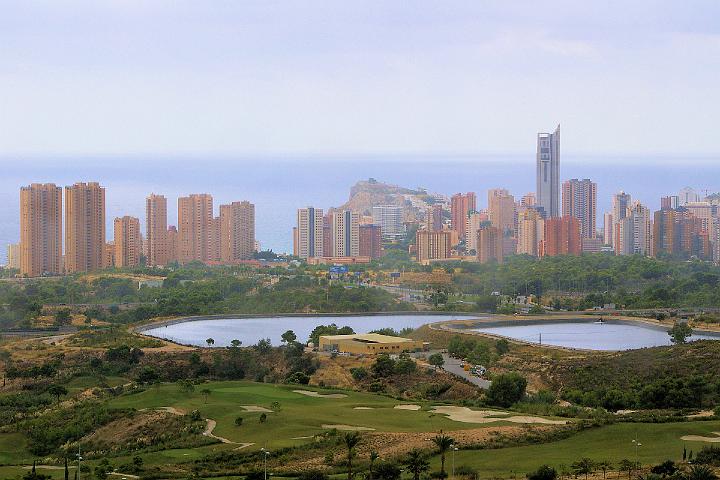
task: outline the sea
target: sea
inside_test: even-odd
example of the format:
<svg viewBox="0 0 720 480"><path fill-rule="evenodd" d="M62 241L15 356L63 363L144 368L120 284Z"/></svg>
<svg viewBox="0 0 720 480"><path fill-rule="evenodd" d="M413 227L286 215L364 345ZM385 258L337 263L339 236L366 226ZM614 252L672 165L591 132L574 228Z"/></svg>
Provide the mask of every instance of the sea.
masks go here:
<svg viewBox="0 0 720 480"><path fill-rule="evenodd" d="M0 265L6 261L6 244L19 242L19 190L21 186L36 182L52 182L62 186L77 182L98 181L106 188L107 237L111 240L113 217L128 215L139 217L144 226L145 198L150 192L168 196L168 224L176 224L177 197L193 193L209 193L213 195L216 215L220 204L247 199L256 205L256 237L262 248L284 253L292 251L292 228L295 222L297 208L310 205L326 209L344 203L349 197L350 188L358 181L373 178L379 181L411 188L422 188L449 196L458 192L477 192L479 209L487 206L487 189L506 188L517 198L535 190L535 160L532 152L527 155L407 155L247 157L146 157L136 156L118 157L0 157ZM720 157L620 156L601 156L563 155L561 162L561 179L588 178L598 183L598 223L602 223L602 213L610 209L612 194L622 190L654 210L659 208L660 196L675 195L684 187L691 186L701 195L720 191Z"/></svg>

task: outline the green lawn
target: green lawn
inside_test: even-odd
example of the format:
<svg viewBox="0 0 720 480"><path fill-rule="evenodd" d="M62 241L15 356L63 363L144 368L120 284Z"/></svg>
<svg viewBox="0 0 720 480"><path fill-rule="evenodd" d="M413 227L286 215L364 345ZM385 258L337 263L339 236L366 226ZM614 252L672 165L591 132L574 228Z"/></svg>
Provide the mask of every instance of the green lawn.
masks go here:
<svg viewBox="0 0 720 480"><path fill-rule="evenodd" d="M655 464L667 459L678 460L682 458L683 446L696 452L709 443L682 441L680 437L690 434L713 436L712 431L720 431L720 421L706 421L659 424L617 424L585 431L565 440L545 444L490 450L461 450L456 453L455 466L468 465L478 469L481 476L508 476L512 473L524 474L533 470L543 464L548 464L557 468L563 464L567 466L583 457L588 457L596 461L608 460L616 464L624 458L635 460L636 452L632 439L638 438L642 446L637 449L639 460L645 465ZM434 457L433 468L439 470L439 457ZM447 469L451 468L452 455L448 455Z"/></svg>
<svg viewBox="0 0 720 480"><path fill-rule="evenodd" d="M315 398L292 392L299 389L316 390L300 386L273 385L247 382L214 382L197 386L196 391L190 394L181 392L178 386L169 384L149 388L143 393L120 397L111 401L109 405L117 407L150 408L170 406L187 411L199 409L203 416L217 420L215 434L237 442L255 443L252 448L276 448L300 444L311 440L300 438L320 433L324 430L321 425L348 425L372 428L378 431L432 431L477 428L478 424L462 423L449 420L443 415L432 414L427 411L410 411L393 409L395 405L405 402L373 394L342 391L346 398ZM269 408L274 401L280 402L281 411L267 414L267 423L260 424L261 412L245 412L240 405L255 405ZM206 404L203 395L199 391L206 388L211 391ZM244 417L242 426L236 427L234 421L237 416ZM372 407L372 410L355 410L357 406ZM418 402L425 408L429 407L428 402ZM330 390L317 390L325 393L335 392Z"/></svg>

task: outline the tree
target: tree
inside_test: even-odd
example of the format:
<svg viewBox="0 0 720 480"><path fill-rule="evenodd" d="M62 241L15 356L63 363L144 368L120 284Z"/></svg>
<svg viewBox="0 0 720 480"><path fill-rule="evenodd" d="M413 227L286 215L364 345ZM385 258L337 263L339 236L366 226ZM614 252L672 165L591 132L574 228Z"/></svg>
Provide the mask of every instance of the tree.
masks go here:
<svg viewBox="0 0 720 480"><path fill-rule="evenodd" d="M234 422L236 426L241 426L243 422L243 417L236 417Z"/></svg>
<svg viewBox="0 0 720 480"><path fill-rule="evenodd" d="M401 475L401 471L398 465L394 463L388 462L382 462L378 464L375 470L375 480L399 480Z"/></svg>
<svg viewBox="0 0 720 480"><path fill-rule="evenodd" d="M281 335L281 339L283 343L290 344L296 341L297 337L295 333L291 330L288 330Z"/></svg>
<svg viewBox="0 0 720 480"><path fill-rule="evenodd" d="M343 442L347 450L348 480L352 480L353 475L352 468L352 460L354 456L355 452L355 447L360 443L361 439L360 435L356 430L351 432L346 432L343 437Z"/></svg>
<svg viewBox="0 0 720 480"><path fill-rule="evenodd" d="M212 391L206 388L200 391L202 392L199 392L203 395L204 401L204 403L207 403L208 397L210 396L211 392Z"/></svg>
<svg viewBox="0 0 720 480"><path fill-rule="evenodd" d="M375 449L371 450L369 458L370 462L369 469L369 480L373 480L373 470L374 464L379 458L379 454Z"/></svg>
<svg viewBox="0 0 720 480"><path fill-rule="evenodd" d="M69 309L59 309L55 314L55 324L59 326L68 325L72 323L72 317L71 313Z"/></svg>
<svg viewBox="0 0 720 480"><path fill-rule="evenodd" d="M628 480L632 479L631 478L632 472L636 470L639 466L637 462L626 459L624 459L619 462L618 467L621 472L627 472L628 476Z"/></svg>
<svg viewBox="0 0 720 480"><path fill-rule="evenodd" d="M381 378L390 376L394 374L395 370L395 361L389 355L385 354L381 354L376 357L375 361L371 367L374 375Z"/></svg>
<svg viewBox="0 0 720 480"><path fill-rule="evenodd" d="M590 458L585 457L574 463L571 465L574 475L584 475L586 480L590 474L594 472L595 464Z"/></svg>
<svg viewBox="0 0 720 480"><path fill-rule="evenodd" d="M192 381L188 379L182 379L177 382L178 385L180 389L183 393L189 394L195 391L195 387Z"/></svg>
<svg viewBox="0 0 720 480"><path fill-rule="evenodd" d="M259 422L261 423L265 423L267 420L267 414L262 412L259 418Z"/></svg>
<svg viewBox="0 0 720 480"><path fill-rule="evenodd" d="M527 474L527 480L555 480L558 475L556 469L547 465L543 465L535 471Z"/></svg>
<svg viewBox="0 0 720 480"><path fill-rule="evenodd" d="M207 337L206 342L209 348L210 347L215 344L215 342L213 338L208 338Z"/></svg>
<svg viewBox="0 0 720 480"><path fill-rule="evenodd" d="M518 373L513 372L508 374L502 374L495 377L486 393L487 400L490 404L506 408L519 401L524 397L527 384L527 380Z"/></svg>
<svg viewBox="0 0 720 480"><path fill-rule="evenodd" d="M277 401L273 401L270 406L270 408L273 412L277 413L281 411L281 404L278 402Z"/></svg>
<svg viewBox="0 0 720 480"><path fill-rule="evenodd" d="M420 480L421 475L429 470L430 464L425 453L416 448L408 452L402 463L406 466L408 471L413 474L413 480Z"/></svg>
<svg viewBox="0 0 720 480"><path fill-rule="evenodd" d="M134 456L132 460L133 466L134 471L137 473L141 471L142 471L143 466L144 462L142 458L139 456Z"/></svg>
<svg viewBox="0 0 720 480"><path fill-rule="evenodd" d="M432 440L439 452L441 457L441 468L440 472L441 478L445 478L447 475L445 471L445 465L446 453L449 449L453 447L454 440L451 436L445 435L441 433L435 436Z"/></svg>
<svg viewBox="0 0 720 480"><path fill-rule="evenodd" d="M69 473L67 457L65 457L64 462L64 480L69 480Z"/></svg>
<svg viewBox="0 0 720 480"><path fill-rule="evenodd" d="M672 328L668 332L668 334L671 338L672 343L677 344L682 344L686 343L688 337L692 336L692 328L685 322L675 322Z"/></svg>
<svg viewBox="0 0 720 480"><path fill-rule="evenodd" d="M685 476L685 480L716 480L719 478L710 467L706 465L692 465L689 470Z"/></svg>
<svg viewBox="0 0 720 480"><path fill-rule="evenodd" d="M435 369L441 368L444 364L444 359L441 353L434 353L428 357L428 360L429 364L435 367Z"/></svg>
<svg viewBox="0 0 720 480"><path fill-rule="evenodd" d="M606 460L603 460L596 463L595 467L603 472L603 480L605 480L607 471L612 469L613 467L612 463Z"/></svg>
<svg viewBox="0 0 720 480"><path fill-rule="evenodd" d="M667 460L651 468L651 473L663 476L663 477L667 476L671 476L675 474L678 469L673 460Z"/></svg>
<svg viewBox="0 0 720 480"><path fill-rule="evenodd" d="M314 469L303 472L298 478L300 480L328 480L328 475L323 472L324 471Z"/></svg>
<svg viewBox="0 0 720 480"><path fill-rule="evenodd" d="M65 387L61 385L53 384L48 388L47 392L52 395L56 397L57 402L59 403L60 399L61 396L65 395L69 392L68 391Z"/></svg>
<svg viewBox="0 0 720 480"><path fill-rule="evenodd" d="M241 341L237 339L233 339L230 343L231 344L231 348L236 349L241 347L242 343Z"/></svg>

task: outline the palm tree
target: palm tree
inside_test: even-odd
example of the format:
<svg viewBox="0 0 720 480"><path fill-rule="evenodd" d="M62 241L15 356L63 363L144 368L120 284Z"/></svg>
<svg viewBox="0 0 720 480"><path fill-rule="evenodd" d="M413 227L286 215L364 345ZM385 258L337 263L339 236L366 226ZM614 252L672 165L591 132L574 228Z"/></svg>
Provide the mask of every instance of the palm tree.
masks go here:
<svg viewBox="0 0 720 480"><path fill-rule="evenodd" d="M628 474L628 480L630 480L632 473L638 466L637 462L632 461L627 459L622 459L624 460L621 460L618 466L620 471L626 471Z"/></svg>
<svg viewBox="0 0 720 480"><path fill-rule="evenodd" d="M452 447L454 443L454 439L452 437L442 434L441 430L440 434L436 435L432 440L435 445L438 449L441 456L441 469L440 473L442 478L446 478L445 465L445 460L446 452Z"/></svg>
<svg viewBox="0 0 720 480"><path fill-rule="evenodd" d="M369 480L373 480L373 470L374 464L379 458L379 453L375 450L371 450L370 455L369 477Z"/></svg>
<svg viewBox="0 0 720 480"><path fill-rule="evenodd" d="M597 462L595 466L600 470L603 472L603 480L605 480L607 471L612 469L612 463L606 460L602 460L604 461Z"/></svg>
<svg viewBox="0 0 720 480"><path fill-rule="evenodd" d="M428 471L430 467L426 454L419 449L415 448L409 452L403 462L402 462L413 475L414 480L420 480L420 475Z"/></svg>
<svg viewBox="0 0 720 480"><path fill-rule="evenodd" d="M705 465L692 465L689 470L685 476L685 479L690 480L717 480L718 476L714 472L712 469Z"/></svg>
<svg viewBox="0 0 720 480"><path fill-rule="evenodd" d="M595 465L593 461L589 458L585 457L572 464L571 469L572 467L574 474L585 475L585 480L587 480L590 473L593 473Z"/></svg>
<svg viewBox="0 0 720 480"><path fill-rule="evenodd" d="M352 467L352 459L354 455L354 449L361 439L360 434L356 431L351 432L346 432L344 436L343 435L343 440L347 449L348 476L348 480L352 480L353 476Z"/></svg>
<svg viewBox="0 0 720 480"><path fill-rule="evenodd" d="M207 403L208 398L211 393L211 390L210 390L206 388L206 389L201 390L201 394L203 395L204 399L204 403Z"/></svg>
<svg viewBox="0 0 720 480"><path fill-rule="evenodd" d="M212 346L215 342L213 338L208 338L207 340L206 338L206 342L208 346L208 347Z"/></svg>

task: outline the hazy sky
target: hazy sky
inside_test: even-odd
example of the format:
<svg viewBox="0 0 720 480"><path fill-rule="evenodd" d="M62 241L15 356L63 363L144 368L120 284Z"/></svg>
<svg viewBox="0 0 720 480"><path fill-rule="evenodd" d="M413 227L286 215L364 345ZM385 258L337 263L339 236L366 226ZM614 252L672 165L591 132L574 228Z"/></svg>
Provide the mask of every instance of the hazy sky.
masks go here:
<svg viewBox="0 0 720 480"><path fill-rule="evenodd" d="M66 1L0 0L0 155L188 154L195 155L422 153L513 153L534 151L534 134L562 123L564 152L599 154L720 154L720 1L508 1L389 1L150 1Z"/></svg>

